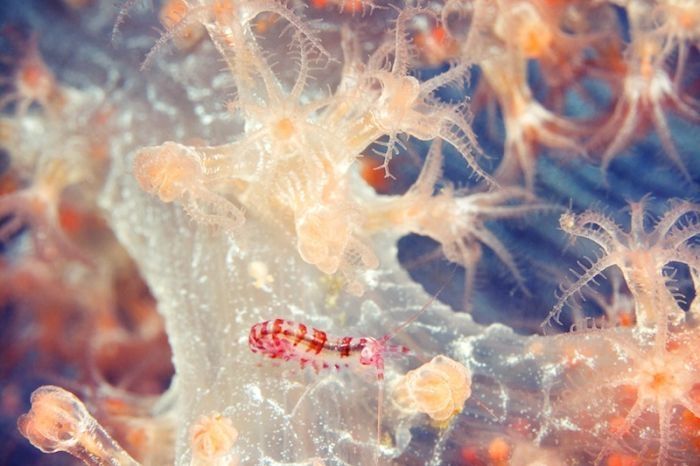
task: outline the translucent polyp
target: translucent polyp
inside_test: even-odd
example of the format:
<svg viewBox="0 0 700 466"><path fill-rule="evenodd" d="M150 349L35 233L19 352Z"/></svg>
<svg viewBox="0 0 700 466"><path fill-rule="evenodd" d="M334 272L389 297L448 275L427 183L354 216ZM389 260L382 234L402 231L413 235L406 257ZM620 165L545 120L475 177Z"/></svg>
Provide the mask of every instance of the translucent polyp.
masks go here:
<svg viewBox="0 0 700 466"><path fill-rule="evenodd" d="M135 466L139 464L114 441L104 429L88 412L84 404L73 394L59 387L53 386L42 386L33 392L31 399L32 405L30 411L19 418L18 427L21 433L36 447L46 453L64 451L82 460L85 464L99 466L109 465L118 466Z"/></svg>

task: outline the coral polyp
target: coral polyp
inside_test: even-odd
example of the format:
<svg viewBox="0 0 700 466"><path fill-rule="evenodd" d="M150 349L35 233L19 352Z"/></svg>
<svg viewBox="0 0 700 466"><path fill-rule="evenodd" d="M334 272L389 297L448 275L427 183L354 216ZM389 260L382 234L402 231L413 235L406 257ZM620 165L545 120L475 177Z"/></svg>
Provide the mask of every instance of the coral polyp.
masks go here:
<svg viewBox="0 0 700 466"><path fill-rule="evenodd" d="M570 284L563 286L558 301L548 318L557 320L566 302L581 292L582 288L611 267L618 268L634 298L637 323L644 328L657 324L664 325L669 321L684 320L685 314L673 296L673 277L666 274L667 267L673 264L685 264L695 276L698 272L698 257L692 241L700 235L700 225L698 221L700 205L688 202L672 201L669 210L658 220L652 219L654 225L648 229L645 221L650 216L646 209L646 200L630 204L630 231L625 231L612 219L596 211L587 211L580 214L565 213L560 219L560 228L571 235L589 239L602 248L601 256L587 268L577 273L577 278Z"/></svg>
<svg viewBox="0 0 700 466"><path fill-rule="evenodd" d="M408 372L400 379L395 388L394 399L403 410L410 412L421 412L427 414L435 421L444 422L461 412L464 403L471 393L471 374L467 368L455 361L443 356L437 356L429 362L417 369Z"/></svg>

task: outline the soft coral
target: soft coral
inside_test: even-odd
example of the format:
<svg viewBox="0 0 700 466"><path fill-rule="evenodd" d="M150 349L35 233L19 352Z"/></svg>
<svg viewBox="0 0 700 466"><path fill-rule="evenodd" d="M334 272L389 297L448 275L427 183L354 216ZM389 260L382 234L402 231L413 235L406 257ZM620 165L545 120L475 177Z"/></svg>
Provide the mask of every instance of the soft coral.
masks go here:
<svg viewBox="0 0 700 466"><path fill-rule="evenodd" d="M570 235L589 239L602 248L602 256L580 272L572 283L562 286L558 301L543 324L548 324L552 320L559 322L560 314L567 302L582 291L585 286L609 268L614 267L619 268L635 300L636 306L636 318L639 325L649 327L669 319L676 321L683 319L684 313L673 296L673 289L669 287L672 278L664 274L664 269L671 263L686 264L695 275L699 265L697 251L693 248L691 239L700 234L700 223L698 223L699 205L686 201L673 201L671 207L655 224L650 230L645 227L645 209L647 198L630 204L630 229L626 232L611 218L595 211L589 211L579 214L568 212L562 215L560 221L561 228ZM650 298L652 289L658 291L654 299L664 294L668 305L660 306Z"/></svg>
<svg viewBox="0 0 700 466"><path fill-rule="evenodd" d="M5 223L0 224L0 242L5 242L21 230L24 225L31 225L31 231L37 253L41 256L47 258L52 258L59 255L79 260L87 264L92 263L85 253L70 240L64 232L59 222L59 208L61 194L66 187L79 181L82 177L81 171L76 167L71 167L67 161L60 159L52 159L47 161L40 166L33 185L15 192L10 193L0 196L0 219L6 217Z"/></svg>
<svg viewBox="0 0 700 466"><path fill-rule="evenodd" d="M505 266L514 278L518 287L527 293L524 277L507 247L487 226L488 221L518 218L557 208L552 205L537 201L531 193L520 188L500 188L486 192L456 190L447 184L435 195L434 191L442 173L442 145L438 142L431 147L424 166L415 184L403 196L384 196L369 207L366 228L373 232L389 228L403 234L412 233L429 237L440 243L443 254L448 260L465 267L464 310L468 310L474 288L477 265L481 258L484 247L490 249Z"/></svg>
<svg viewBox="0 0 700 466"><path fill-rule="evenodd" d="M544 432L559 434L579 444L588 444L591 452L596 457L592 464L610 464L617 453L634 452L635 464L690 464L681 457L689 453L687 449L679 448L684 439L674 425L681 422L678 412L679 407L698 417L700 406L693 394L700 375L700 361L696 349L699 337L698 328L678 328L672 333L662 324L655 329L612 328L585 333L561 335L550 340L549 349L559 360L558 365L561 375L548 391L548 400L552 408L543 427ZM561 353L574 356L561 358Z"/></svg>
<svg viewBox="0 0 700 466"><path fill-rule="evenodd" d="M15 47L20 50L22 54L14 65L14 72L12 77L0 77L0 84L10 86L11 90L0 97L0 111L12 103L16 103L16 114L22 116L26 115L30 107L35 104L48 111L54 113L63 105L64 95L53 73L45 63L39 49L38 35L34 34L28 39L21 39L13 30L7 33Z"/></svg>
<svg viewBox="0 0 700 466"><path fill-rule="evenodd" d="M673 48L668 45L666 34L650 25L651 9L642 2L630 2L627 8L632 39L627 50L627 58L624 64L621 91L607 120L587 143L588 148L597 153L602 149L598 156L604 172L612 160L650 124L654 127L666 155L688 180L692 178L686 167L674 142L665 112L666 109L671 109L690 121L700 121L700 111L695 104L682 96L679 86L683 66L679 67L674 79L664 66ZM678 60L686 60L681 56Z"/></svg>

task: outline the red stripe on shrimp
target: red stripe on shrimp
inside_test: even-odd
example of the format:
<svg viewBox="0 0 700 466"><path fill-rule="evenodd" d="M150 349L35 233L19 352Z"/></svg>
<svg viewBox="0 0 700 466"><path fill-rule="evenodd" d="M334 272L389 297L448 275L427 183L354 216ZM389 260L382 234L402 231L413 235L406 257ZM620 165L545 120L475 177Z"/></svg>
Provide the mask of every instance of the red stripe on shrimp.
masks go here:
<svg viewBox="0 0 700 466"><path fill-rule="evenodd" d="M298 323L298 329L296 337L294 342L293 343L294 346L296 346L302 341L305 339L307 332L307 328L304 324L300 323L299 325Z"/></svg>
<svg viewBox="0 0 700 466"><path fill-rule="evenodd" d="M349 357L350 356L351 346L353 338L351 337L344 337L340 339L340 342L338 346L338 350L341 358Z"/></svg>
<svg viewBox="0 0 700 466"><path fill-rule="evenodd" d="M311 352L315 352L315 354L319 354L324 349L326 342L328 338L326 333L320 330L313 328L313 335L312 339L308 343L308 347L307 351Z"/></svg>

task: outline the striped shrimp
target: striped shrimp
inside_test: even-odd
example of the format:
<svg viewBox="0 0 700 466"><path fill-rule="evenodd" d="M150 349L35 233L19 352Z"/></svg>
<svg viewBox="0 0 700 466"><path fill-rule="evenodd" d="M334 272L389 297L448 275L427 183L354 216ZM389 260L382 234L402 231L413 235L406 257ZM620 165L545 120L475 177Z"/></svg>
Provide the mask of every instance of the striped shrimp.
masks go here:
<svg viewBox="0 0 700 466"><path fill-rule="evenodd" d="M252 351L274 359L299 362L303 368L310 366L317 372L326 369L341 369L358 363L363 366L375 366L378 380L383 380L384 372L384 356L388 353L409 354L410 350L406 346L388 344L391 334L378 339L370 337L329 337L327 333L321 330L287 320L279 318L256 324L252 327L249 336L249 346Z"/></svg>
<svg viewBox="0 0 700 466"><path fill-rule="evenodd" d="M322 370L338 370L351 367L373 366L376 372L378 387L377 422L377 455L374 462L378 464L383 400L384 359L386 355L394 354L405 355L413 354L407 346L388 344L391 339L414 321L430 306L447 284L446 282L431 299L415 314L392 331L379 338L369 337L331 337L324 331L299 323L279 318L258 323L252 326L249 335L249 347L252 352L261 354L272 359L300 362L302 368L311 366L317 373Z"/></svg>

